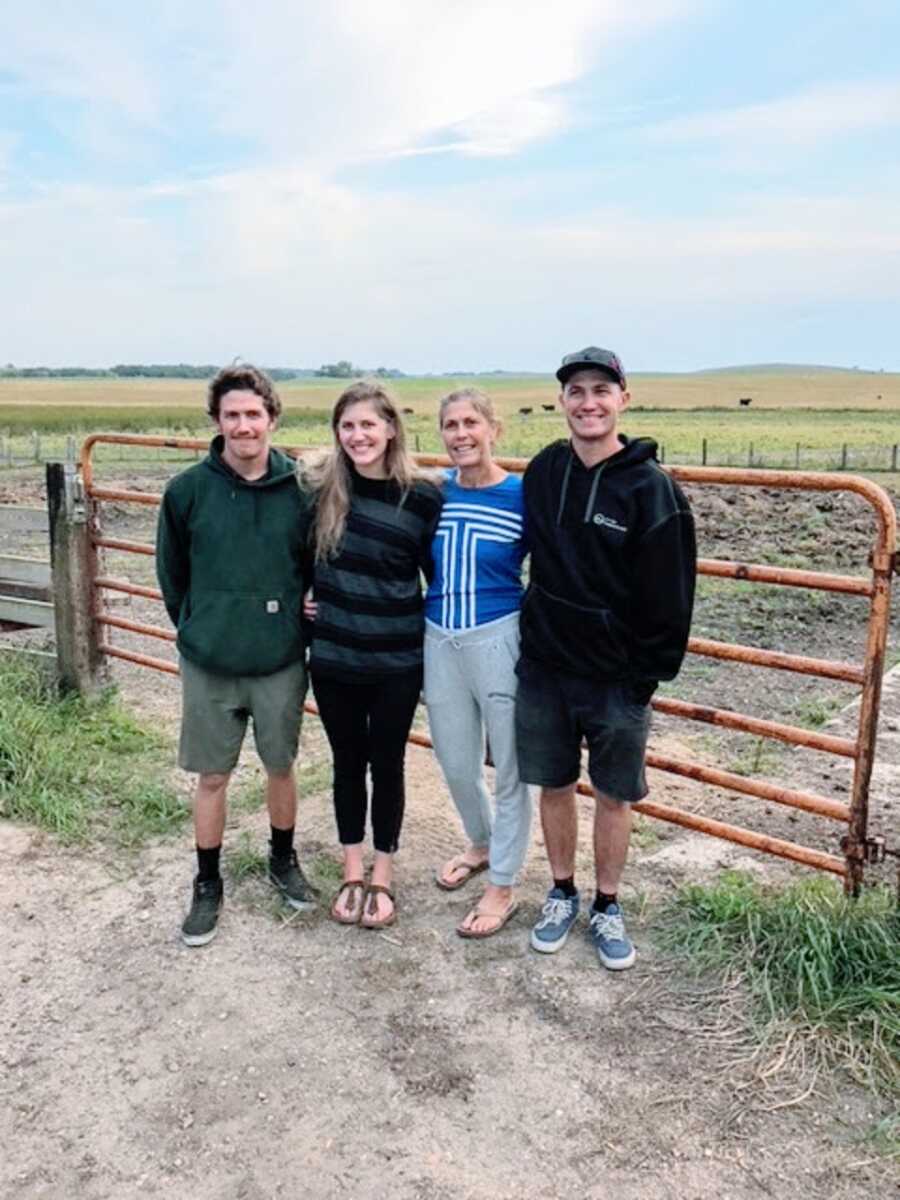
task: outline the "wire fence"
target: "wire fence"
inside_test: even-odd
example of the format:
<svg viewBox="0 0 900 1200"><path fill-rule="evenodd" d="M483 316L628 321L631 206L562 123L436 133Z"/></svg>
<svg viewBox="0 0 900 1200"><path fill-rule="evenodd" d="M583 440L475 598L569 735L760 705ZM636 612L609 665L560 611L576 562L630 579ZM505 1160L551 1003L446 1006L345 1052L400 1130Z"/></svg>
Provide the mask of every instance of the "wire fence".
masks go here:
<svg viewBox="0 0 900 1200"><path fill-rule="evenodd" d="M761 445L752 441L742 443L719 441L712 438L667 441L661 438L659 442L659 460L670 465L731 467L876 473L900 471L900 443L861 445L845 442L828 446L809 446L797 441L792 445ZM0 470L54 461L75 462L80 438L73 434L33 433L0 437ZM202 452L166 447L127 446L103 446L101 455L102 461L144 463L189 461L202 457ZM518 457L531 457L543 443L540 438L517 439L514 434L503 439L503 452ZM409 432L410 449L423 452L442 452L436 432ZM327 424L319 431L304 429L302 441L326 445L330 439ZM289 441L295 430L280 430L281 437ZM309 436L318 431L322 436Z"/></svg>

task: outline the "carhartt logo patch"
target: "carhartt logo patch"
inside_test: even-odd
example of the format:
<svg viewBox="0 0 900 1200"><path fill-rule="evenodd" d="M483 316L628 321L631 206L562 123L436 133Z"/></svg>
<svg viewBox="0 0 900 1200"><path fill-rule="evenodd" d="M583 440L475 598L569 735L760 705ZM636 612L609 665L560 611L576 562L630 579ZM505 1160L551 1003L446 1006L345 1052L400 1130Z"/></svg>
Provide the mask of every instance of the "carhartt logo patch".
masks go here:
<svg viewBox="0 0 900 1200"><path fill-rule="evenodd" d="M278 613L280 609L280 604L278 600L268 600L266 603L266 611L271 614Z"/></svg>
<svg viewBox="0 0 900 1200"><path fill-rule="evenodd" d="M627 533L627 528L613 519L601 513L595 513L592 519L594 524L599 526L603 526L623 533Z"/></svg>

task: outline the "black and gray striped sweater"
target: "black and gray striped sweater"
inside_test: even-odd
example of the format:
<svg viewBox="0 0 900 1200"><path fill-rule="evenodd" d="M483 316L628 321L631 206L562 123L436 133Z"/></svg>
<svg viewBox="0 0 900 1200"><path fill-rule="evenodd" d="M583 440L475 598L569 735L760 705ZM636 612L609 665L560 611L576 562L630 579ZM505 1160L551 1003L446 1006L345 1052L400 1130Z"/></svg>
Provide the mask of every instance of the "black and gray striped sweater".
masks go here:
<svg viewBox="0 0 900 1200"><path fill-rule="evenodd" d="M350 681L387 677L422 668L424 623L420 572L431 575L431 545L443 502L440 490L428 481L418 479L404 497L394 481L368 479L353 472L353 495L344 535L337 556L314 565L314 587L317 612L312 634L310 666L313 675Z"/></svg>

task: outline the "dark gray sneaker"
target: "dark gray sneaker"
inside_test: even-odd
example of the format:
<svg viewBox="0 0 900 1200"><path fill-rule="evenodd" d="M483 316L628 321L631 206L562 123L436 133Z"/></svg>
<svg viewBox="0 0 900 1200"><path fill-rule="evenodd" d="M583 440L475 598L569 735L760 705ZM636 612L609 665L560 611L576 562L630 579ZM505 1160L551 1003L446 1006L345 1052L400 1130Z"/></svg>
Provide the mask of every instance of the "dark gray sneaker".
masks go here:
<svg viewBox="0 0 900 1200"><path fill-rule="evenodd" d="M316 892L304 875L298 863L296 852L292 851L287 858L277 858L270 855L268 865L268 877L273 886L278 890L287 904L298 911L308 911L316 908Z"/></svg>
<svg viewBox="0 0 900 1200"><path fill-rule="evenodd" d="M223 880L205 881L195 878L191 908L182 925L182 938L185 944L192 947L206 945L216 936L218 918L223 902Z"/></svg>

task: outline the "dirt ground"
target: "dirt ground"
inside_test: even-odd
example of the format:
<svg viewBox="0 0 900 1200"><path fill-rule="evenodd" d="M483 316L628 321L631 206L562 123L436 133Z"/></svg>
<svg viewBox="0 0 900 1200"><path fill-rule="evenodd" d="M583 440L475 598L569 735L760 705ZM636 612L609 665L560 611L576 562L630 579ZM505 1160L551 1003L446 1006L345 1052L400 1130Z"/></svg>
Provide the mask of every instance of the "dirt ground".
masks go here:
<svg viewBox="0 0 900 1200"><path fill-rule="evenodd" d="M582 930L557 957L539 958L526 943L548 882L539 828L522 882L520 913L500 936L466 944L453 931L478 887L447 896L433 886L432 869L460 843L457 822L432 757L413 747L408 756L408 813L398 867L399 922L383 933L338 927L321 911L288 918L258 877L226 881L227 901L218 938L203 950L187 950L177 936L192 871L189 831L122 858L101 845L72 851L30 828L0 823L0 904L5 972L0 1004L1 1196L258 1200L293 1196L424 1200L585 1197L594 1200L746 1200L900 1194L900 1174L864 1138L886 1108L847 1080L781 1065L775 1045L753 1057L742 998L689 978L654 943L660 906L683 880L712 879L723 866L739 866L774 881L795 877L802 870L662 823L640 821L622 894L640 955L635 969L618 977L600 970ZM862 572L867 548L863 510L851 499L695 494L702 554ZM857 658L864 630L861 602L821 593L786 603L784 589L740 590L739 601L712 587L698 601L695 633L830 657ZM824 704L836 733L852 728L852 691L774 672L736 670L693 657L671 693L792 721ZM656 720L654 749L745 770L846 799L845 763L799 751L770 752L674 720ZM652 797L834 850L839 831L829 823L653 771ZM316 721L309 719L302 742L299 841L302 856L324 880L336 853L324 745ZM873 826L896 837L896 783L900 760L900 677L888 682L873 797ZM178 680L117 662L113 671L128 705L156 726L175 732ZM247 832L261 850L267 833L264 813L241 809L229 819L228 846ZM109 529L146 537L148 516L123 507L106 514ZM38 499L39 483L8 478L1 501ZM590 804L584 801L579 876L587 889ZM109 572L138 578L151 563L112 559ZM248 752L237 780L246 790L259 774ZM125 605L125 614L159 622L160 609ZM145 639L141 649L167 653Z"/></svg>

